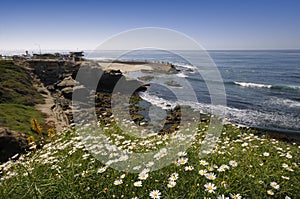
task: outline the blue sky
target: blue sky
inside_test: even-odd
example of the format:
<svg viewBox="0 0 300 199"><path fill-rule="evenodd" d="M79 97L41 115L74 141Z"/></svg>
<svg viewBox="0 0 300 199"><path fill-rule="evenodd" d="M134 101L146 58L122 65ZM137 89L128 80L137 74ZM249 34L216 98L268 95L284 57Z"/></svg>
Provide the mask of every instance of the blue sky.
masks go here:
<svg viewBox="0 0 300 199"><path fill-rule="evenodd" d="M160 27L173 29L188 35L193 38L207 49L300 49L300 1L294 0L253 0L249 1L227 0L213 0L169 1L157 0L145 1L141 0L121 1L112 0L108 1L92 0L70 1L47 0L43 1L12 1L1 1L0 10L1 25L0 30L0 50L15 50L24 49L37 50L39 45L44 50L72 50L93 49L108 38L120 32L135 28L146 27Z"/></svg>

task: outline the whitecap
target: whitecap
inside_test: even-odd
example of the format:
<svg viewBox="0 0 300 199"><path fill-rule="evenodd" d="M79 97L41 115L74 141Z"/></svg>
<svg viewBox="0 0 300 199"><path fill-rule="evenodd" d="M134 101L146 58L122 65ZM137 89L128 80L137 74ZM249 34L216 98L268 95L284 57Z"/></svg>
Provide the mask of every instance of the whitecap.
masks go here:
<svg viewBox="0 0 300 199"><path fill-rule="evenodd" d="M244 87L260 88L272 88L272 85L264 84L253 83L241 82L236 82L235 80L234 84Z"/></svg>

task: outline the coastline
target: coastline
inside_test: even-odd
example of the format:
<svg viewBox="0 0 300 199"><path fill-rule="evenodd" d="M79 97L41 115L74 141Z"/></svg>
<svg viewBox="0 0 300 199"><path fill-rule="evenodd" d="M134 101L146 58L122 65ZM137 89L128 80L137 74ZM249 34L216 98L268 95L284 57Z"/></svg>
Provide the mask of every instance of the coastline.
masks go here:
<svg viewBox="0 0 300 199"><path fill-rule="evenodd" d="M122 61L115 61L113 62L108 60L106 61L94 61L88 60L90 61L85 61L74 64L78 66L74 67L71 63L67 64L66 66L72 69L65 69L69 73L62 75L65 79L71 76L75 77L74 73L69 70L77 70L81 66L91 67L96 65L100 67L105 73L111 73L112 76L108 76L106 81L111 82L111 78L116 75L122 75L127 73L145 70L155 72L173 73L180 72L170 63L165 64L165 63L146 62ZM268 135L269 137L288 142L295 142L300 143L300 138L297 134L293 134L286 132L280 132L268 129L263 129L252 127L246 127L252 129L256 131L258 135ZM135 119L139 118L142 122L144 116L139 113L137 113L141 116L134 116ZM109 98L106 94L106 98L106 103L109 103ZM70 118L70 111L68 108L67 112ZM143 85L148 81L143 81L143 83L138 84ZM139 79L133 79L138 82L139 82ZM56 83L58 85L62 80ZM138 97L140 101L143 98ZM103 114L103 110L102 110L100 114ZM64 87L59 88L64 90ZM109 107L109 104L104 106ZM68 95L71 96L70 92ZM67 100L71 100L70 98ZM172 111L171 109L168 111ZM74 85L70 86L73 87ZM235 125L239 126L238 124ZM42 61L47 62L48 61ZM110 116L110 114L107 115ZM62 95L64 94L59 94Z"/></svg>
<svg viewBox="0 0 300 199"><path fill-rule="evenodd" d="M71 77L75 77L74 71L77 71L80 66L88 67L99 66L105 73L109 73L113 76L108 76L106 81L111 82L110 78L114 78L115 75L122 76L127 73L139 71L144 70L155 72L163 72L167 74L179 73L180 71L174 67L174 65L170 63L163 63L132 61L125 61L117 60L113 62L111 60L101 61L93 61L89 60L81 62L73 63L69 63L65 66L67 69L61 71L61 77L65 77L63 79L55 83L57 85L65 79ZM272 138L292 143L295 142L300 143L300 136L295 133L288 131L279 131L268 129L259 128L253 127L245 127L255 130L257 135L267 135ZM71 110L68 108L64 108L69 118L71 118ZM140 116L133 116L137 121L137 118L142 121L144 117L139 113L136 114ZM139 82L140 86L144 85L148 82L143 80L141 84L140 79L135 79L133 80ZM104 102L109 104L110 97L106 96ZM67 93L69 102L70 103L71 90L69 88L69 93ZM136 100L144 100L137 95ZM62 91L66 87L59 87ZM105 91L109 93L112 91L109 89ZM34 62L38 62L42 60L34 60ZM53 60L49 63L56 63ZM99 113L103 115L103 110ZM51 88L53 92L53 86L50 86ZM62 92L59 96L64 95ZM46 61L41 61L48 63L47 59ZM43 73L38 75L43 76ZM76 85L71 85L72 88ZM102 90L99 90L101 95ZM111 107L107 104L106 107ZM148 100L144 102L149 103ZM169 109L169 114L171 110L173 109ZM240 126L239 123L235 125ZM108 68L108 66L111 62L111 64ZM67 106L66 104L62 106ZM67 71L65 75L65 71ZM40 72L41 71L35 70ZM110 114L107 115L110 116ZM71 123L73 122L69 121Z"/></svg>
<svg viewBox="0 0 300 199"><path fill-rule="evenodd" d="M145 107L137 106L141 99L138 95L132 97L130 102L131 108L130 114L133 121L120 121L125 127L125 133L113 120L111 109L111 89L100 87L95 98L99 124L107 136L105 139L95 132L89 131L87 126L85 134L78 133L78 129L72 128L58 133L56 137L49 138L45 137L45 142L38 147L34 147L24 153L10 158L10 160L0 165L0 194L7 198L17 198L21 192L27 198L39 197L44 198L54 198L58 194L62 197L74 196L92 198L109 198L113 196L120 198L125 196L122 188L126 189L126 197L147 197L145 193L149 192L148 184L157 185L164 195L175 198L179 195L188 198L197 198L212 197L204 191L198 191L208 183L208 175L215 175L214 182L218 189L217 194L237 193L246 198L256 196L260 198L268 198L268 194L265 190L274 182L280 184L280 190L276 192L278 199L288 195L294 198L298 195L299 191L297 184L299 169L299 145L289 140L282 140L263 135L257 135L255 130L247 127L241 127L230 123L224 124L221 134L217 142L213 136L206 139L208 128L208 124L213 116L204 114L200 116L199 129L195 135L195 139L190 148L172 155L169 150L165 150L173 137L177 144L189 138L178 132L178 120L180 123L180 109L176 108L166 116L169 120L165 131L143 138L138 137L132 139L132 135L139 136L142 131L133 127L146 125L143 115L138 113ZM72 71L79 67L77 63L55 63L51 62L50 66L43 65L34 65L34 71L54 98L54 106L61 106L68 119L72 121L70 105L73 90L79 89L89 95L83 87L78 87L80 83L75 81L72 77ZM157 152L162 158L169 153L174 160L164 168L156 170L160 165L159 159L147 160L137 166L137 170L115 170L114 168L124 164L132 166L127 160L131 153L138 152L138 154L157 149L162 149ZM176 192L171 192L167 181L174 173L180 176L178 182L184 185L175 185ZM111 71L107 73L105 81L111 82L121 77L119 71ZM136 187L136 182L140 179L142 174L147 177L141 181L142 187ZM95 155L100 153L109 156L108 162L104 157ZM117 148L126 151L125 155L118 153ZM209 146L213 146L203 151L202 146ZM61 74L55 72L58 67ZM57 82L56 75L61 76ZM74 127L74 123L71 122L70 127ZM183 130L189 132L190 127ZM211 171L206 175L201 173ZM127 94L120 92L120 96ZM50 99L48 106L53 102ZM27 188L34 185L33 189ZM39 70L40 67L47 70ZM198 154L207 154L202 156Z"/></svg>

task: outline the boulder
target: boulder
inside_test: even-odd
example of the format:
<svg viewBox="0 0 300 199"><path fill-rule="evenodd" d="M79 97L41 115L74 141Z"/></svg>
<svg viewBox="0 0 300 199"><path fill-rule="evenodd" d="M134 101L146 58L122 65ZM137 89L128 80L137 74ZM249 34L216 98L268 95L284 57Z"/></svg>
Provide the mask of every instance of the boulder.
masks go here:
<svg viewBox="0 0 300 199"><path fill-rule="evenodd" d="M169 86L176 87L182 87L180 84L173 80L168 80L170 81L166 81L163 83Z"/></svg>
<svg viewBox="0 0 300 199"><path fill-rule="evenodd" d="M0 163L7 161L11 157L18 153L19 154L25 152L25 150L28 146L27 140L27 136L21 133L11 130L8 128L4 127L0 127Z"/></svg>
<svg viewBox="0 0 300 199"><path fill-rule="evenodd" d="M57 87L62 88L69 87L73 87L79 84L78 83L78 82L73 79L72 76L70 76L65 78L64 77L64 81L63 79L59 84L58 82Z"/></svg>

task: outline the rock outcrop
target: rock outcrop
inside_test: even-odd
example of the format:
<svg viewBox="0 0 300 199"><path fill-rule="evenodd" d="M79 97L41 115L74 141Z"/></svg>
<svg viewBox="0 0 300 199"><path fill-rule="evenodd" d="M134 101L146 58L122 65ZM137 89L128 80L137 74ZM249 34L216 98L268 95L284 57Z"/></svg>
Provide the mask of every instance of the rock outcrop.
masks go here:
<svg viewBox="0 0 300 199"><path fill-rule="evenodd" d="M53 85L62 80L66 77L76 74L79 69L80 65L80 62L65 61L53 60L28 60L27 63L29 64L30 68L32 68L34 73L38 76L42 83L46 86Z"/></svg>
<svg viewBox="0 0 300 199"><path fill-rule="evenodd" d="M72 96L75 91L84 102L88 98L95 98L95 96L91 96L91 91L110 93L114 91L124 93L132 94L133 91L137 91L146 90L147 85L143 85L140 81L132 79L127 79L120 70L103 70L95 63L91 61L77 62L64 61L34 60L28 60L28 64L32 71L46 87L54 98L53 110L62 110L63 114L67 117L70 123L72 123ZM79 70L85 75L81 78L75 78ZM91 82L96 83L93 86Z"/></svg>

